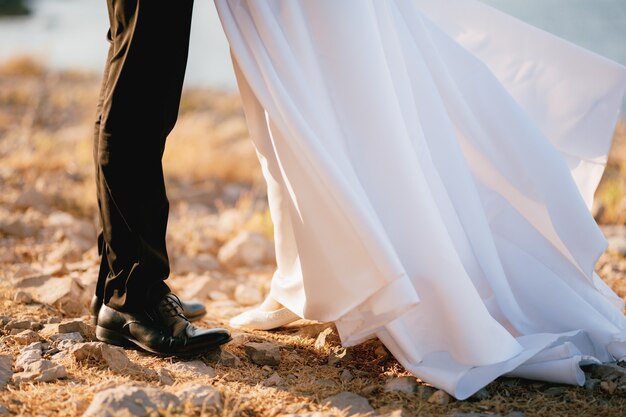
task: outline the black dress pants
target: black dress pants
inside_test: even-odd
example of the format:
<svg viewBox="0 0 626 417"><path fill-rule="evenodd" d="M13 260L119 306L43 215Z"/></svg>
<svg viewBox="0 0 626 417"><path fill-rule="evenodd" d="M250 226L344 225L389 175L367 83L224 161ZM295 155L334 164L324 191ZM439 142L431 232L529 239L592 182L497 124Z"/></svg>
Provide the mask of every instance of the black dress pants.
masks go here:
<svg viewBox="0 0 626 417"><path fill-rule="evenodd" d="M153 304L170 291L164 280L169 276L169 265L165 239L169 206L163 177L162 160L166 138L175 125L177 117L187 59L193 0L107 0L110 22L109 39L110 45L98 104L95 128L94 154L98 203L102 229L98 239L101 261L96 293L109 306L121 311L136 311Z"/></svg>

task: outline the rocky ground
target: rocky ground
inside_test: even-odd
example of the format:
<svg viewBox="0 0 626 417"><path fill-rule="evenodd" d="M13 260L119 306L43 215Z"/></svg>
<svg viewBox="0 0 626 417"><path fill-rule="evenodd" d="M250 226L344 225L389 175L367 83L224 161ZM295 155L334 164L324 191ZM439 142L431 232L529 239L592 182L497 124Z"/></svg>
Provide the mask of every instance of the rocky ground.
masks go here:
<svg viewBox="0 0 626 417"><path fill-rule="evenodd" d="M122 349L97 342L87 309L97 275L96 216L91 158L91 123L97 90L97 77L81 74L51 72L24 58L0 66L0 317L0 415L47 416L168 416L179 415L270 416L290 414L317 416L375 413L392 416L623 416L626 409L626 368L623 363L587 367L588 379L585 387L571 387L502 377L466 401L458 401L407 374L377 339L352 348L342 348L333 325L302 321L275 332L233 332L234 340L221 351L183 360ZM201 325L226 327L229 317L263 300L273 271L272 229L254 149L250 145L238 98L232 94L197 90L185 92L179 123L169 141L164 160L171 206L168 243L172 266L171 286L181 297L206 302L209 313ZM622 123L607 173L600 189L595 214L610 241L610 248L597 265L599 275L626 300L626 135Z"/></svg>

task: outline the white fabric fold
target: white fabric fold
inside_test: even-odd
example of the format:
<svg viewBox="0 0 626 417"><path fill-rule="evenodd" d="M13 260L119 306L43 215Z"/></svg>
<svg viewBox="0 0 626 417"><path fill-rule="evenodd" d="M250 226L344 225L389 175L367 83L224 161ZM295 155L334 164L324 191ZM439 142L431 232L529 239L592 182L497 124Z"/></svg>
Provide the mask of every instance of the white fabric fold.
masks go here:
<svg viewBox="0 0 626 417"><path fill-rule="evenodd" d="M267 182L270 209L274 225L278 269L272 282L271 296L302 317L335 323L346 346L377 335L403 365L420 378L463 399L502 374L508 374L575 384L582 383L581 363L612 360L626 352L626 322L621 301L594 273L594 265L607 244L588 210L602 172L626 86L625 68L471 0L298 0L215 0L232 52L234 65L250 131Z"/></svg>

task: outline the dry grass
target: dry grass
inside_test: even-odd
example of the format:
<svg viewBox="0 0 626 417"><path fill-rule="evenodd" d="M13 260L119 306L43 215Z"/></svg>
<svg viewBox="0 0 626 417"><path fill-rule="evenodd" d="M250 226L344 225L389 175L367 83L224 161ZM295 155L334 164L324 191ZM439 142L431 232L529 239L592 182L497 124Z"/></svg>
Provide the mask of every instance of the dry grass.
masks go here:
<svg viewBox="0 0 626 417"><path fill-rule="evenodd" d="M69 378L56 383L12 385L0 393L0 404L21 415L74 416L82 414L95 394L110 385L133 384L153 386L172 392L188 382L205 383L215 386L224 394L225 406L220 414L224 416L273 416L289 413L328 410L319 400L342 391L350 391L366 396L372 405L383 412L401 409L408 415L447 416L456 411L506 414L512 411L522 411L526 417L543 416L624 416L626 397L571 386L561 395L550 397L543 393L550 384L502 378L488 387L490 398L481 401L473 400L442 405L430 404L419 396L384 392L381 387L388 378L408 374L374 339L349 350L350 359L328 366L328 358L332 351L341 348L334 332L323 349L315 349L315 338L323 326L309 323L271 332L254 332L238 338L224 348L242 359L241 367L224 367L210 355L199 358L216 368L216 378L178 377L174 386L159 386L154 377L139 373L118 374L97 363L79 364L66 360ZM0 67L0 219L10 215L9 204L21 190L33 187L53 196L52 207L92 220L96 212L91 148L93 119L99 79L81 74L51 72L28 58L19 58ZM271 221L264 205L264 186L253 147L249 140L239 100L236 95L207 90L185 91L178 125L169 139L164 160L170 197L176 207L203 205L217 212L231 210L249 213L238 227L258 230L271 237ZM18 305L12 301L14 292L8 281L20 265L31 264L45 265L48 246L33 237L19 240L1 240L12 247L0 248L0 314L43 322L49 318L62 316L61 312L42 304ZM626 223L626 123L621 121L609 165L597 196L603 205L596 218L603 223ZM262 384L272 374L246 360L241 344L246 338L258 341L270 340L282 347L283 361L274 369L286 382L283 387L267 387ZM599 272L621 297L626 298L626 260L605 254L598 266ZM128 351L132 362L154 370L167 366L177 359L156 357L136 351ZM203 324L225 326L227 314L222 312L218 303L209 303L211 321ZM216 410L199 410L187 407L181 412L162 411L159 415L213 416ZM0 342L0 353L16 354L17 346L2 344L9 339L3 338ZM339 376L344 369L355 375L351 382L343 382ZM27 220L32 214L27 210L19 215ZM95 253L88 253L85 258L95 260Z"/></svg>
<svg viewBox="0 0 626 417"><path fill-rule="evenodd" d="M210 355L198 358L215 368L218 375L214 378L177 375L174 386L161 386L156 378L137 373L125 374L116 373L99 363L78 364L70 360L63 361L68 370L69 378L58 382L9 386L8 390L0 393L0 404L4 404L13 412L25 415L70 416L80 415L85 411L94 395L106 388L125 384L150 386L173 392L188 383L209 384L219 389L223 395L226 407L217 415L228 416L275 416L287 413L298 413L316 411L332 411L320 403L323 398L346 390L366 396L374 407L384 412L402 409L407 415L434 416L447 416L456 411L491 413L505 415L512 411L522 411L526 417L561 416L597 416L614 417L623 416L626 400L624 396L587 391L583 388L569 387L563 394L552 397L543 393L551 384L503 378L491 384L488 388L490 399L453 402L447 405L430 404L418 395L384 392L382 386L387 378L408 375L393 358L381 353L381 343L372 340L349 350L350 359L332 366L326 363L331 350L340 348L339 341L334 332L327 340L327 345L321 349L314 348L315 337L323 326L314 324L287 327L277 332L253 332L242 341L270 341L280 346L283 358L280 365L269 371L247 361L239 337L224 349L243 359L241 367L229 367L218 364ZM0 283L0 310L12 317L39 320L60 314L45 306L33 305L28 310L11 302L12 288ZM176 362L176 358L160 358L137 351L128 350L129 359L143 367L157 370ZM267 387L262 384L275 371L286 381L285 386ZM181 415L190 416L213 415L215 411L194 409L188 406ZM351 382L342 382L339 377L343 369L349 370L355 377ZM1 348L0 353L14 353L15 347ZM219 321L208 321L206 325L225 325Z"/></svg>

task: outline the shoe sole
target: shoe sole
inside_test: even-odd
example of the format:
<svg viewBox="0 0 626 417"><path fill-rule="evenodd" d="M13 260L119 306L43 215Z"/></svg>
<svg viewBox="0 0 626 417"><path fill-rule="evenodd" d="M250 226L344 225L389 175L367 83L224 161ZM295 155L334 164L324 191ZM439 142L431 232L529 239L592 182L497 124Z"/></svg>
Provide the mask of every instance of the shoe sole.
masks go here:
<svg viewBox="0 0 626 417"><path fill-rule="evenodd" d="M128 337L115 331L100 326L96 326L96 337L99 341L118 346L128 348L135 348L149 352L157 355L183 357L193 356L218 349L222 345L232 340L230 336L223 341L202 347L196 351L182 352L159 352L149 347L134 339Z"/></svg>

